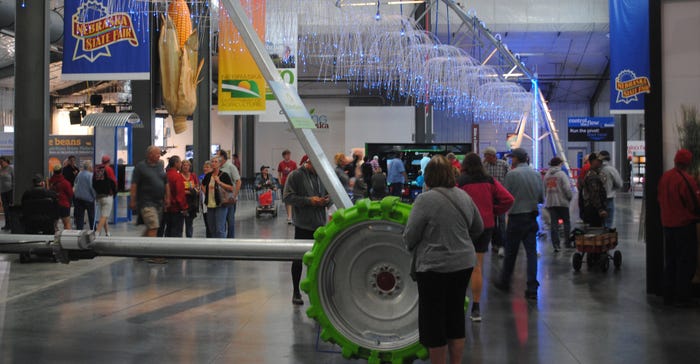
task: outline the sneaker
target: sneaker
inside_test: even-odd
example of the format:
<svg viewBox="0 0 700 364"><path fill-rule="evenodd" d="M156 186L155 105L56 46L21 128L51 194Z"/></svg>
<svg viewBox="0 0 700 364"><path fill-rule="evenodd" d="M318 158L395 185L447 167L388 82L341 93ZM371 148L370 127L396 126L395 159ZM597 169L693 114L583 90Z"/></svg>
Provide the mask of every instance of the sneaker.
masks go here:
<svg viewBox="0 0 700 364"><path fill-rule="evenodd" d="M472 322L481 322L481 317L480 312L479 303L475 302L473 304L470 317Z"/></svg>
<svg viewBox="0 0 700 364"><path fill-rule="evenodd" d="M300 293L297 293L293 295L292 303L295 305L303 305L304 303L303 299L302 298Z"/></svg>
<svg viewBox="0 0 700 364"><path fill-rule="evenodd" d="M107 232L106 235L107 237L111 237L112 236L110 232Z"/></svg>
<svg viewBox="0 0 700 364"><path fill-rule="evenodd" d="M291 225L292 224L292 220L291 219L287 219L287 224Z"/></svg>
<svg viewBox="0 0 700 364"><path fill-rule="evenodd" d="M503 247L500 247L498 250L498 256L502 258L505 256L505 251Z"/></svg>
<svg viewBox="0 0 700 364"><path fill-rule="evenodd" d="M146 260L147 263L156 264L167 264L168 262L168 260L166 258L162 257L158 257L154 258L150 258Z"/></svg>

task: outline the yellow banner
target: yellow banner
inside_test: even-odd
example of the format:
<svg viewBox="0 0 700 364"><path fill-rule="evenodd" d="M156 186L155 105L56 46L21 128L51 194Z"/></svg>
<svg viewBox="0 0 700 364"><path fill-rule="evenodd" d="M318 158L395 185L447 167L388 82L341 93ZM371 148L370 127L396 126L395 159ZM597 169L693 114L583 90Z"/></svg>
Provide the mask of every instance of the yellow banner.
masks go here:
<svg viewBox="0 0 700 364"><path fill-rule="evenodd" d="M266 100L265 80L258 68L242 38L230 19L224 7L220 1L219 39L218 108L220 114L259 114L265 111ZM265 34L266 0L240 0L248 15L256 32L264 43Z"/></svg>

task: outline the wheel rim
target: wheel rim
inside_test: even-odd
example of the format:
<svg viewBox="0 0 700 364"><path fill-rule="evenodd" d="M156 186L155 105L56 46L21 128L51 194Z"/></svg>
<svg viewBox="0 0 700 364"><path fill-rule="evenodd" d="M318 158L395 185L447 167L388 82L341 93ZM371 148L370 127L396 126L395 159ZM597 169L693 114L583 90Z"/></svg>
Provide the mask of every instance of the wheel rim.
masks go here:
<svg viewBox="0 0 700 364"><path fill-rule="evenodd" d="M416 358L424 359L428 358L428 350L418 342L417 297L417 286L409 278L411 256L404 248L402 234L412 206L401 202L395 197L386 197L380 201L360 200L353 207L336 211L328 224L317 229L314 234L315 243L311 250L304 255L304 264L308 267L306 278L301 281L300 288L308 294L310 306L306 312L308 316L316 320L321 328L320 339L340 345L343 357L366 359L370 364L410 362Z"/></svg>
<svg viewBox="0 0 700 364"><path fill-rule="evenodd" d="M318 279L319 297L324 310L330 322L341 334L363 347L379 350L392 350L417 342L418 336L416 328L418 304L417 286L410 281L410 254L404 250L402 237L403 225L385 221L367 221L348 228L336 237L327 249L320 265Z"/></svg>

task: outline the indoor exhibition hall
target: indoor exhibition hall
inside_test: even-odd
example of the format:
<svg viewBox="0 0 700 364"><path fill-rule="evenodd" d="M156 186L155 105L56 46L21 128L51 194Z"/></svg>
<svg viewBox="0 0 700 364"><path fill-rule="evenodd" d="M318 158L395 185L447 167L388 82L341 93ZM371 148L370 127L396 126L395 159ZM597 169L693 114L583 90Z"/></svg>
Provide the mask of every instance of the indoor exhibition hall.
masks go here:
<svg viewBox="0 0 700 364"><path fill-rule="evenodd" d="M0 363L694 363L700 355L700 181L700 0L391 0L16 0L0 3Z"/></svg>

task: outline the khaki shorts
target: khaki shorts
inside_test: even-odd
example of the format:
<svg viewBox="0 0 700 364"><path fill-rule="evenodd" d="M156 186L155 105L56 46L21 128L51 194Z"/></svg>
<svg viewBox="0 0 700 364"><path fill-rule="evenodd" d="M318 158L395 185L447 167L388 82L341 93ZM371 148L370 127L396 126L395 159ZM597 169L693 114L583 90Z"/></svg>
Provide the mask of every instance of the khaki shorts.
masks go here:
<svg viewBox="0 0 700 364"><path fill-rule="evenodd" d="M101 218L108 218L111 216L113 205L113 200L114 200L113 196L104 196L106 197L101 197L97 199L97 204L99 208L99 213Z"/></svg>
<svg viewBox="0 0 700 364"><path fill-rule="evenodd" d="M151 230L158 229L160 225L161 215L161 210L155 207L145 207L140 210L140 214L144 224L146 225L147 229Z"/></svg>

